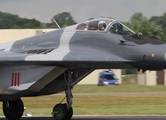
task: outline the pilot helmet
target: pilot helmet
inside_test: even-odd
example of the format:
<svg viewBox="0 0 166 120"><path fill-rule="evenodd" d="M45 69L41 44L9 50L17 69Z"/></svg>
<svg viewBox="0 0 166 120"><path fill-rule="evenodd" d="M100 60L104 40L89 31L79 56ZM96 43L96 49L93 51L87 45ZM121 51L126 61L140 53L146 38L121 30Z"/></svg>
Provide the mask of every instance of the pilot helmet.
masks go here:
<svg viewBox="0 0 166 120"><path fill-rule="evenodd" d="M100 30L104 30L106 28L106 24L105 21L99 21L98 26L99 31Z"/></svg>

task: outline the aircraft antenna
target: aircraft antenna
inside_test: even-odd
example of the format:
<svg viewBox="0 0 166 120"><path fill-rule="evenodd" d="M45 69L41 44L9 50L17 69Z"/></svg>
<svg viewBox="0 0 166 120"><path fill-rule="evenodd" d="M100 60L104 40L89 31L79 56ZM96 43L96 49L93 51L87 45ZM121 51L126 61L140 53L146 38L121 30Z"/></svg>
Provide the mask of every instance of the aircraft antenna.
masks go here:
<svg viewBox="0 0 166 120"><path fill-rule="evenodd" d="M55 22L59 29L61 28L58 24L54 18L53 19L54 23Z"/></svg>

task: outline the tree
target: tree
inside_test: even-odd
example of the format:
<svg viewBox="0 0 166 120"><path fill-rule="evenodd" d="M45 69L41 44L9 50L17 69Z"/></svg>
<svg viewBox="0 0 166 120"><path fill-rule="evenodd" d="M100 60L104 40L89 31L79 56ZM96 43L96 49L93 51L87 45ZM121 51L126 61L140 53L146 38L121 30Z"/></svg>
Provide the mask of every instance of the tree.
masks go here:
<svg viewBox="0 0 166 120"><path fill-rule="evenodd" d="M51 20L53 25L54 24L55 24L53 19L55 19L61 28L62 27L66 27L67 26L76 24L76 23L73 19L73 18L69 12L63 12L61 13L60 13L54 16L52 20Z"/></svg>
<svg viewBox="0 0 166 120"><path fill-rule="evenodd" d="M149 21L151 22L155 22L156 24L161 26L165 32L166 30L166 13L162 14L164 15L158 17L156 16L152 16Z"/></svg>
<svg viewBox="0 0 166 120"><path fill-rule="evenodd" d="M145 17L144 17L142 13L138 12L138 13L133 14L130 19L131 22L134 23L139 23L143 20L147 18Z"/></svg>
<svg viewBox="0 0 166 120"><path fill-rule="evenodd" d="M8 13L6 13L0 12L0 29L14 29L29 28L40 28L41 26L41 22L37 20L33 19L21 18L19 16Z"/></svg>
<svg viewBox="0 0 166 120"><path fill-rule="evenodd" d="M13 15L9 13L6 13L0 12L0 29L6 29L11 27L19 18L17 15Z"/></svg>
<svg viewBox="0 0 166 120"><path fill-rule="evenodd" d="M156 37L161 40L166 40L166 39L165 35L161 26L156 24L155 22L149 22L149 20L141 14L140 13L138 14L135 13L131 18L130 21L132 22L130 22L125 23L126 25L127 26L136 32L140 32L143 33L144 36L149 37Z"/></svg>
<svg viewBox="0 0 166 120"><path fill-rule="evenodd" d="M26 18L22 19L17 20L17 22L13 23L15 24L10 27L12 28L40 28L41 24L40 22L34 19L27 19Z"/></svg>

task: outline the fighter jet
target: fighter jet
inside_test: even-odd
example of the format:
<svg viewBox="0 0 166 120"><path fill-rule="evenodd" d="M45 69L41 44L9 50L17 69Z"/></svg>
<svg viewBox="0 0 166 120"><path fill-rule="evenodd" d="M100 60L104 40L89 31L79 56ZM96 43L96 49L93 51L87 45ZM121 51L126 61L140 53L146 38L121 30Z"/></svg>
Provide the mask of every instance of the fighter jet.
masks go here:
<svg viewBox="0 0 166 120"><path fill-rule="evenodd" d="M24 109L24 105L21 99L23 97L47 95L55 94L64 91L66 96L66 104L59 103L54 106L52 112L53 117L57 120L70 120L73 114L72 103L73 94L72 96L72 88L80 81L96 69L124 69L128 68L146 71L147 70L161 70L166 68L166 43L155 38L147 38L140 34L135 33L121 22L114 19L100 18L79 23L71 26L70 26L35 36L3 44L0 45L0 99L3 104L3 113L8 120L14 120L19 119L22 117Z"/></svg>

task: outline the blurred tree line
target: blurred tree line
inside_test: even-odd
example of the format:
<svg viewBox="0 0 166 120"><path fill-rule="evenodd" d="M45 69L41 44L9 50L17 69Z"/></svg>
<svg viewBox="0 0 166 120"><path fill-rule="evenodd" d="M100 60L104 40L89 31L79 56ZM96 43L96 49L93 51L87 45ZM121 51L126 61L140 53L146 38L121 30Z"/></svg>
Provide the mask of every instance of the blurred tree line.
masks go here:
<svg viewBox="0 0 166 120"><path fill-rule="evenodd" d="M162 40L166 41L166 13L165 13L161 16L153 16L149 19L148 20L145 16L144 17L142 13L136 13L132 15L129 22L123 23L131 29L135 31L135 32L139 32L143 33L144 36L149 37L154 37L160 40Z"/></svg>
<svg viewBox="0 0 166 120"><path fill-rule="evenodd" d="M76 23L73 19L70 13L66 12L60 13L57 15L53 16L52 20L51 18L51 23L42 23L39 21L35 19L20 18L18 15L14 15L9 13L0 12L0 29L20 29L31 28L35 29L42 28L57 28L57 26L54 21L53 19L55 19L59 25L61 27L65 27L71 25L76 24Z"/></svg>
<svg viewBox="0 0 166 120"><path fill-rule="evenodd" d="M0 29L20 29L31 28L35 29L46 28L57 28L57 26L54 21L55 20L56 20L60 27L65 27L71 25L76 24L76 23L73 18L69 12L63 12L53 16L50 23L43 23L35 19L32 19L22 18L17 15L15 15L8 13L0 12ZM127 22L123 23L136 32L140 32L143 33L144 36L149 37L155 37L161 40L162 40L166 41L166 13L165 13L161 16L153 16L149 19L146 18L143 14L138 12L132 15L129 22ZM89 18L92 19L94 18Z"/></svg>
<svg viewBox="0 0 166 120"><path fill-rule="evenodd" d="M0 29L13 29L28 28L40 28L42 23L41 22L34 19L21 18L17 15L12 15L14 14L0 12Z"/></svg>

